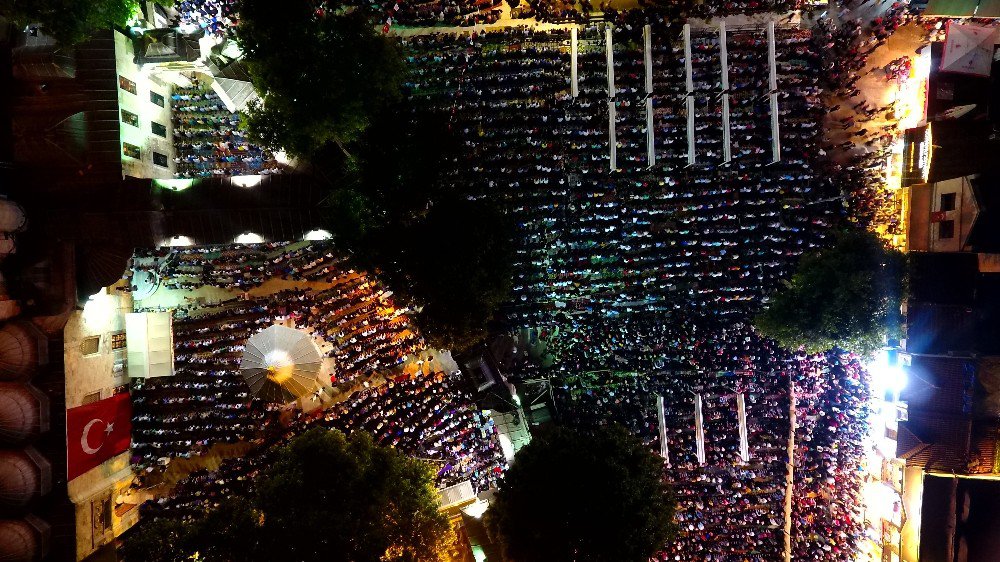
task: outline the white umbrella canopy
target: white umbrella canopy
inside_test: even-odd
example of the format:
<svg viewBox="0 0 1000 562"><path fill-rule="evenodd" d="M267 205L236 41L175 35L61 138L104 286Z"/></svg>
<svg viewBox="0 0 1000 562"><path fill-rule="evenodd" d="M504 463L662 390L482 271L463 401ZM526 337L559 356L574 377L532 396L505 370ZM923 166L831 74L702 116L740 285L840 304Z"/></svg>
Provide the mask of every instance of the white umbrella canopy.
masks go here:
<svg viewBox="0 0 1000 562"><path fill-rule="evenodd" d="M254 395L268 402L288 402L313 392L318 385L317 376L322 364L321 354L310 334L302 331L275 324L259 332L247 340L240 365L240 371Z"/></svg>
<svg viewBox="0 0 1000 562"><path fill-rule="evenodd" d="M945 45L940 64L940 71L989 77L991 73L995 45L998 37L997 28L970 24L960 24L948 23Z"/></svg>

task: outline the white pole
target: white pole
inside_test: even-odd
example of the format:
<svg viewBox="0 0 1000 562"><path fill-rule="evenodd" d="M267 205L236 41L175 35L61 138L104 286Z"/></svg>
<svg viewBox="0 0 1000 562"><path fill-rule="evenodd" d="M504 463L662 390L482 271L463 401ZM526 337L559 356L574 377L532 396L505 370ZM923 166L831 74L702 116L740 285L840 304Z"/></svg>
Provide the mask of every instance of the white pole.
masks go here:
<svg viewBox="0 0 1000 562"><path fill-rule="evenodd" d="M647 164L651 169L655 164L655 134L653 124L653 107L651 95L653 92L653 69L651 39L651 26L648 24L643 27L644 49L645 83L646 98L645 102L646 118Z"/></svg>
<svg viewBox="0 0 1000 562"><path fill-rule="evenodd" d="M771 119L772 139L772 163L780 162L781 158L780 134L779 125L779 110L777 94L771 94L770 97Z"/></svg>
<svg viewBox="0 0 1000 562"><path fill-rule="evenodd" d="M687 121L688 159L688 165L692 165L696 162L695 143L695 105L693 95L694 90L693 73L692 48L691 43L691 29L689 24L684 24L683 31L686 85L687 99L686 98Z"/></svg>
<svg viewBox="0 0 1000 562"><path fill-rule="evenodd" d="M702 409L702 398L700 394L695 396L695 418L696 440L696 451L698 462L702 465L706 465L705 440Z"/></svg>
<svg viewBox="0 0 1000 562"><path fill-rule="evenodd" d="M606 53L607 75L608 85L608 98L615 98L615 83L614 66L613 43L611 26L610 26L605 29Z"/></svg>
<svg viewBox="0 0 1000 562"><path fill-rule="evenodd" d="M691 165L695 164L696 160L695 137L696 139L695 122L695 101L693 95L689 94L686 99L687 121L688 160L688 164Z"/></svg>
<svg viewBox="0 0 1000 562"><path fill-rule="evenodd" d="M720 24L720 58L722 67L721 76L721 83L723 92L722 97L723 150L724 163L728 163L732 161L731 144L730 109L729 88L729 76L727 38L727 32L724 20Z"/></svg>
<svg viewBox="0 0 1000 562"><path fill-rule="evenodd" d="M790 409L789 413L790 425L787 448L786 479L786 484L784 510L784 562L791 562L792 556L792 542L791 538L792 528L793 497L794 485L794 468L795 435L797 427L797 400L794 382L790 381L789 385L790 403Z"/></svg>
<svg viewBox="0 0 1000 562"><path fill-rule="evenodd" d="M780 162L781 156L779 122L779 112L777 94L776 56L775 33L775 26L774 21L770 21L767 26L768 50L769 72L769 87L771 114L772 144L772 163Z"/></svg>
<svg viewBox="0 0 1000 562"><path fill-rule="evenodd" d="M693 78L692 53L691 40L691 32L689 23L683 26L684 51L685 61L686 87L686 91L689 95L694 91Z"/></svg>
<svg viewBox="0 0 1000 562"><path fill-rule="evenodd" d="M574 26L571 30L571 89L572 97L576 99L579 95L578 76L578 29Z"/></svg>
<svg viewBox="0 0 1000 562"><path fill-rule="evenodd" d="M645 101L646 119L647 163L649 167L653 167L656 163L655 150L655 136L653 114L653 102L651 97L647 97Z"/></svg>
<svg viewBox="0 0 1000 562"><path fill-rule="evenodd" d="M748 434L746 407L744 393L737 393L737 401L739 425L740 449L741 458L743 463L748 463L750 459L749 455Z"/></svg>
<svg viewBox="0 0 1000 562"><path fill-rule="evenodd" d="M651 94L653 91L653 80L651 36L651 27L648 23L643 29L644 41L644 53L645 75L645 90L647 94Z"/></svg>
<svg viewBox="0 0 1000 562"><path fill-rule="evenodd" d="M669 450L668 445L665 419L664 404L664 398L661 396L657 396L657 412L659 429L660 447L660 454L665 459L667 466L670 466Z"/></svg>
<svg viewBox="0 0 1000 562"><path fill-rule="evenodd" d="M774 21L769 21L767 27L768 50L769 70L769 90L773 92L777 89L776 68L776 56L775 33L775 26Z"/></svg>
<svg viewBox="0 0 1000 562"><path fill-rule="evenodd" d="M609 129L610 164L610 171L613 172L617 170L616 122L616 109L614 100L609 100L608 103Z"/></svg>

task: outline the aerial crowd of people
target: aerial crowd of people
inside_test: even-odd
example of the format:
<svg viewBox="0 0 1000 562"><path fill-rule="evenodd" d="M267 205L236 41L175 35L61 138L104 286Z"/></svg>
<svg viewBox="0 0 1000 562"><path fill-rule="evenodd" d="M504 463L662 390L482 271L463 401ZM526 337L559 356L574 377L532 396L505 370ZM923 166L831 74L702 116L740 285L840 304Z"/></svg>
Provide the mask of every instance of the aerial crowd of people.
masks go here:
<svg viewBox="0 0 1000 562"><path fill-rule="evenodd" d="M494 481L502 469L503 456L496 440L492 420L480 412L452 373L424 372L403 374L402 363L427 352L426 344L403 310L395 306L390 294L374 278L350 268L328 242L257 244L147 250L133 257L133 269L153 273L163 289L192 292L203 287L232 289L233 298L208 304L197 300L173 309L175 376L134 381L133 388L134 421L132 454L134 464L141 467L167 464L169 459L206 452L213 444L255 441L275 422L267 405L253 398L239 370L245 340L269 325L285 323L311 333L326 356L333 359L333 371L321 373L345 398L315 418L303 418L302 424L320 423L348 431L361 428L374 434L380 442L397 446L422 458L440 459L439 481L445 483L469 479L482 490ZM287 288L286 281L302 283L301 287ZM276 284L274 291L265 284L273 280Z"/></svg>
<svg viewBox="0 0 1000 562"><path fill-rule="evenodd" d="M192 178L280 173L280 166L271 153L249 142L240 126L240 115L228 110L217 93L196 82L192 87L175 87L171 96L171 104L174 145L176 152L174 159L176 168L175 178Z"/></svg>
<svg viewBox="0 0 1000 562"><path fill-rule="evenodd" d="M413 114L441 116L465 150L441 175L454 188L499 205L517 223L514 292L503 314L509 329L540 331L546 362L523 356L512 376L551 382L556 419L579 428L619 422L660 451L656 396L664 396L669 476L677 491L680 537L658 557L664 561L740 560L767 562L782 559L789 508L793 560L850 561L863 534L859 467L866 452L868 380L856 357L838 350L815 355L785 350L755 334L749 322L805 252L821 247L830 230L847 222L899 232L884 183L893 126L872 124L895 108L868 106L858 85L869 54L910 17L906 4L895 4L872 22L816 20L809 29L778 26L775 35L775 90L770 89L769 39L762 28L730 29L723 51L717 28L695 29L691 35L690 88L679 16L782 12L798 7L798 2L749 0L621 11L599 5L604 21L590 20L590 3L528 2L540 20L580 22L575 93L567 29L504 28L500 30L432 33L401 38L410 72L403 91ZM258 439L275 414L251 399L237 372L242 342L259 328L281 320L311 330L340 367L332 383L349 385L392 370L427 346L376 280L354 270L326 243L303 246L274 244L159 250L137 257L134 267L155 272L162 288L191 291L207 285L247 292L247 296L210 306L193 304L174 313L178 376L169 381L152 380L136 388L137 461L147 464L221 442ZM312 424L373 432L379 441L440 463L439 484L471 479L478 491L493 485L506 467L492 421L477 410L458 373L420 373L357 390L337 406L296 420L282 438ZM242 486L265 464L272 440L215 472L194 474L173 495L147 507L151 514L188 516ZM452 0L381 8L406 25L466 25L489 22L500 9L497 0ZM704 460L696 455L695 396L702 397ZM192 120L218 100L186 91ZM650 25L652 88L646 89L643 26ZM747 456L741 451L737 400L746 404ZM262 292L276 278L304 283L290 292ZM192 13L223 10L213 0L191 1ZM612 30L612 69L608 65L604 30ZM647 130L647 100L652 100L652 135ZM204 170L196 159L185 170Z"/></svg>
<svg viewBox="0 0 1000 562"><path fill-rule="evenodd" d="M804 560L848 560L861 536L858 465L867 428L861 406L868 397L855 358L837 353L812 357L794 355L758 338L747 322L803 253L821 246L829 229L854 216L841 201L843 185L826 177L828 139L823 135L822 64L815 36L805 30L780 28L775 32L779 159L773 160L768 44L764 30L730 30L727 39L729 89L724 90L719 31L695 31L691 38L693 87L688 92L681 29L663 18L628 11L612 23L614 69L610 91L603 27L586 27L579 32L578 95L573 96L567 31L517 28L493 32L406 37L408 60L415 70L406 90L414 111L445 114L465 148L464 159L444 177L505 208L518 224L514 297L506 313L510 326L542 330L551 367L527 359L516 371L524 380L554 377L556 417L576 427L619 422L654 443L657 434L654 393L666 397L672 477L679 489L681 538L663 554L663 560L777 560L783 550L792 381L805 395L794 407L804 424L795 428L794 462L824 474L794 482L792 549ZM707 428L706 464L694 463L693 391L704 396ZM745 393L750 427L750 460L738 456L735 394ZM652 92L646 91L642 32L647 22L651 27ZM645 99L653 99L653 162L648 157ZM687 97L694 97L694 130L689 132ZM833 407L842 412L833 423L819 423ZM614 142L609 127L609 99L614 107ZM847 197L869 202L868 194L848 190ZM694 164L690 161L688 134L694 138ZM611 169L611 142L615 143L615 169ZM731 160L724 157L727 136ZM858 384L844 387L844 376Z"/></svg>

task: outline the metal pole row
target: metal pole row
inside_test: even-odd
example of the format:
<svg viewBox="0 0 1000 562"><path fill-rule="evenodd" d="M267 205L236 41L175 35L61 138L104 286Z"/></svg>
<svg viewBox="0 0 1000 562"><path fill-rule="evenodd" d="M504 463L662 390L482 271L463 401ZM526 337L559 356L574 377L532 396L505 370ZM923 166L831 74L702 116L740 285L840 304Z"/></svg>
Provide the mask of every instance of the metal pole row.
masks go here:
<svg viewBox="0 0 1000 562"><path fill-rule="evenodd" d="M775 34L775 26L774 21L769 21L767 27L769 72L769 91L771 115L772 151L772 163L780 162L781 158L780 133L779 126L779 113L777 93L776 53Z"/></svg>
<svg viewBox="0 0 1000 562"><path fill-rule="evenodd" d="M573 98L577 98L579 96L578 73L578 29L574 26L571 30L571 93Z"/></svg>
<svg viewBox="0 0 1000 562"><path fill-rule="evenodd" d="M727 47L727 32L725 20L720 23L720 49L721 71L722 101L723 148L723 162L728 163L732 162L731 142L729 84L728 50Z"/></svg>
<svg viewBox="0 0 1000 562"><path fill-rule="evenodd" d="M645 88L646 133L647 151L647 163L649 167L653 167L656 161L655 152L655 138L652 97L653 89L653 70L651 38L651 26L647 24L643 28L644 42Z"/></svg>

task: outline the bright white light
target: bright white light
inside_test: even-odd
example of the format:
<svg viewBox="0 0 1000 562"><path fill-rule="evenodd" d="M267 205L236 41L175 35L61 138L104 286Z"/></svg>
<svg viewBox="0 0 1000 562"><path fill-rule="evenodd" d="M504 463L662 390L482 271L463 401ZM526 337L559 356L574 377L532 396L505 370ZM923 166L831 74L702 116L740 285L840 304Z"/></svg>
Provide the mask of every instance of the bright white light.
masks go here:
<svg viewBox="0 0 1000 562"><path fill-rule="evenodd" d="M166 240L165 245L171 247L184 247L193 246L195 243L193 239L189 237L181 235L178 235Z"/></svg>
<svg viewBox="0 0 1000 562"><path fill-rule="evenodd" d="M264 238L258 234L252 232L248 232L240 235L235 238L234 242L240 244L256 244L265 242Z"/></svg>
<svg viewBox="0 0 1000 562"><path fill-rule="evenodd" d="M243 176L233 176L231 179L233 185L244 188L249 188L257 186L261 183L262 179L260 175L247 175Z"/></svg>
<svg viewBox="0 0 1000 562"><path fill-rule="evenodd" d="M876 395L884 395L886 391L892 392L894 396L898 397L899 393L907 386L907 374L897 365L889 365L888 354L888 350L881 350L875 357L866 367L871 376L872 384L873 389Z"/></svg>
<svg viewBox="0 0 1000 562"><path fill-rule="evenodd" d="M295 364L288 352L280 349L277 349L267 352L264 358L264 364L270 367L284 367Z"/></svg>
<svg viewBox="0 0 1000 562"><path fill-rule="evenodd" d="M513 460L515 453L512 442L509 436L501 432L498 436L498 440L503 454L505 458L509 462Z"/></svg>
<svg viewBox="0 0 1000 562"><path fill-rule="evenodd" d="M303 240L310 241L317 241L328 240L332 238L332 233L326 230L320 229L316 229L306 233Z"/></svg>
<svg viewBox="0 0 1000 562"><path fill-rule="evenodd" d="M154 187L172 190L173 191L182 191L191 187L198 181L195 179L175 179L153 179L152 183Z"/></svg>
<svg viewBox="0 0 1000 562"><path fill-rule="evenodd" d="M83 322L92 328L105 328L113 320L117 303L115 298L107 294L106 290L104 289L95 294L90 296L84 304L82 315Z"/></svg>
<svg viewBox="0 0 1000 562"><path fill-rule="evenodd" d="M489 506L489 503L478 498L475 502L461 509L463 513L477 519L481 518Z"/></svg>

